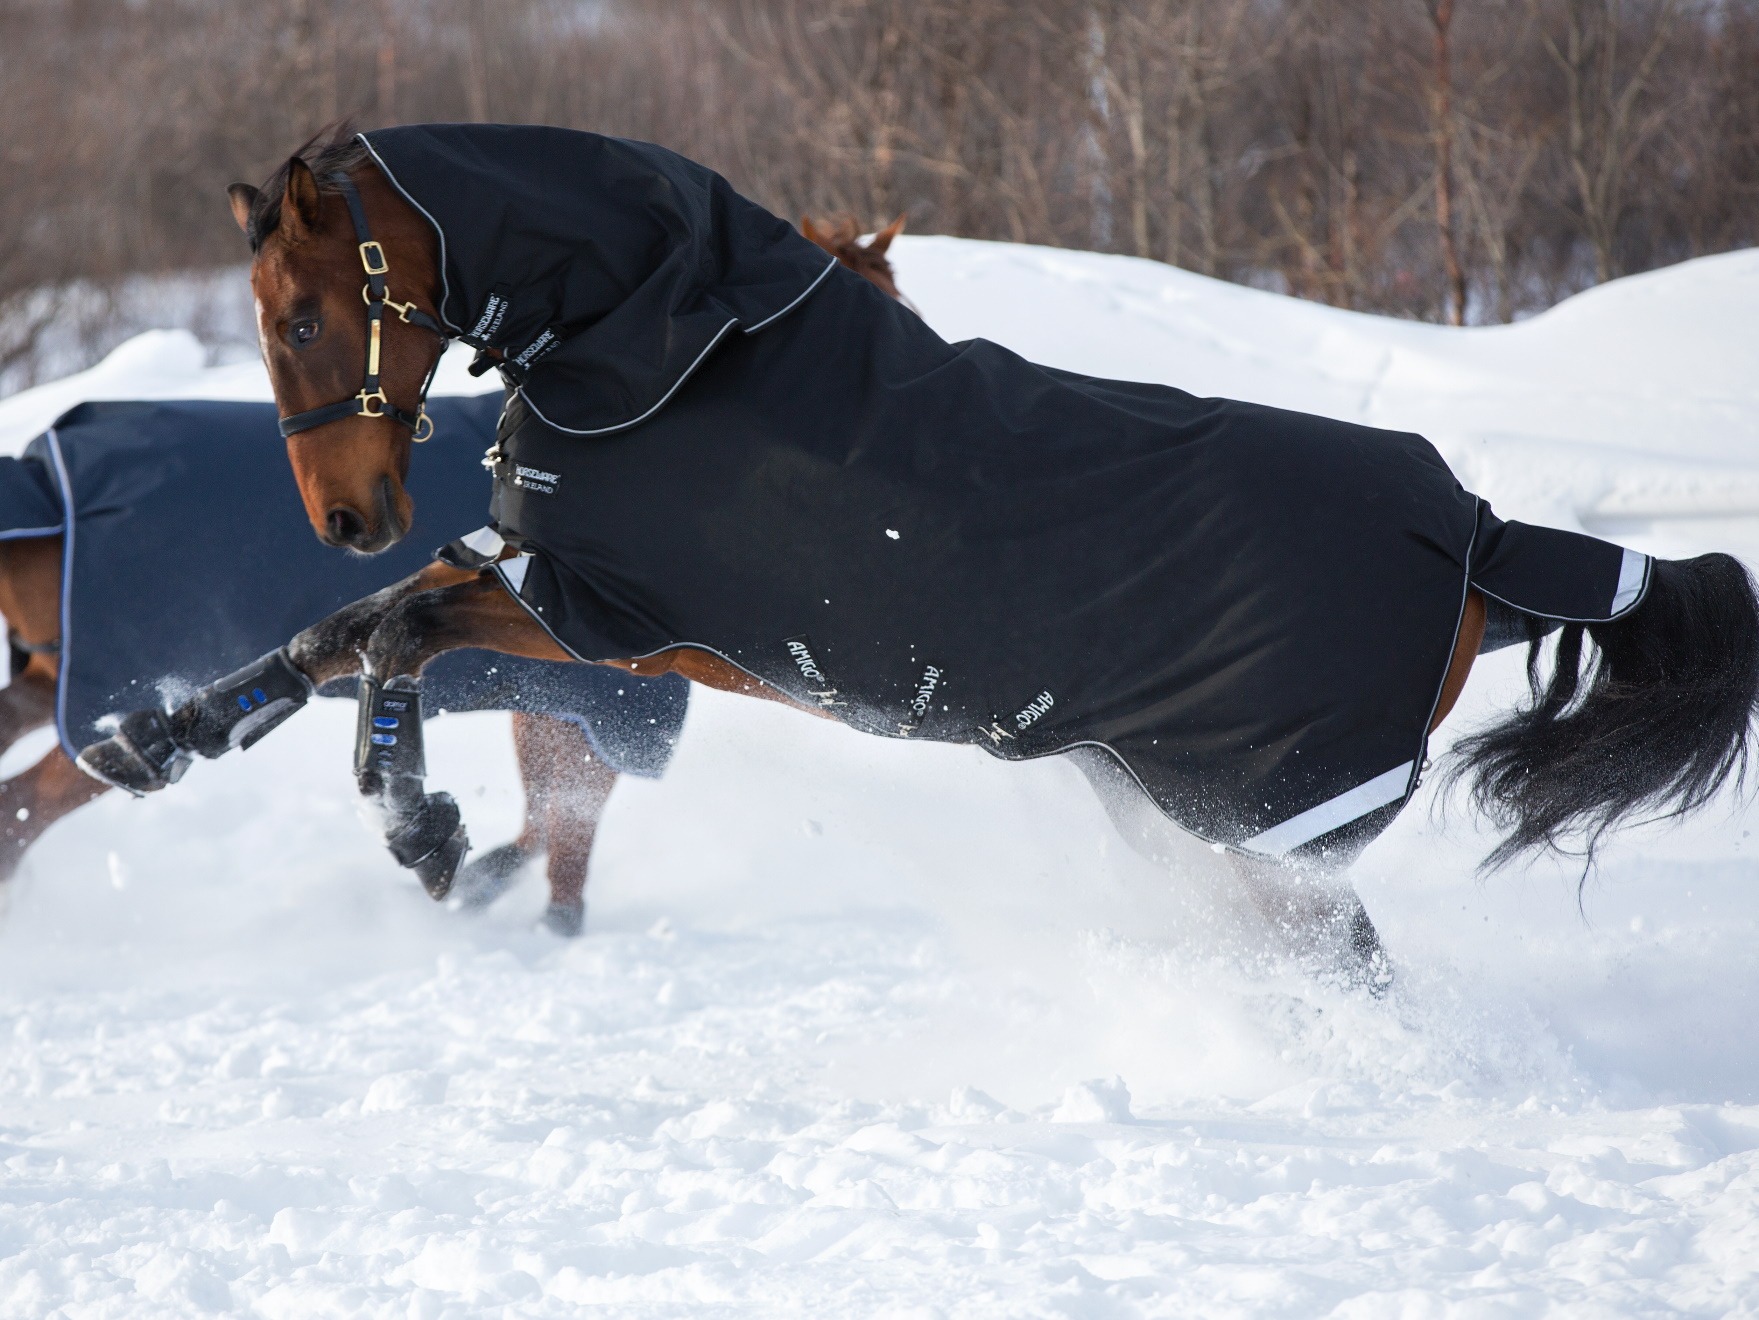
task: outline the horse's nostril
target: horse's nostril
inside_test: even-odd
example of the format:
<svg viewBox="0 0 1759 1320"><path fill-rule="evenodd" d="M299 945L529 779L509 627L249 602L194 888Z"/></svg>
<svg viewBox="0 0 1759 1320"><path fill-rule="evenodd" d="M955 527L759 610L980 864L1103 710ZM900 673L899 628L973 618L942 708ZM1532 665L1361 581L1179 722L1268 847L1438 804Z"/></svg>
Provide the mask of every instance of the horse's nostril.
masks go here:
<svg viewBox="0 0 1759 1320"><path fill-rule="evenodd" d="M366 531L365 520L353 510L346 507L339 507L331 510L327 517L327 527L331 542L340 545L352 545L364 538Z"/></svg>

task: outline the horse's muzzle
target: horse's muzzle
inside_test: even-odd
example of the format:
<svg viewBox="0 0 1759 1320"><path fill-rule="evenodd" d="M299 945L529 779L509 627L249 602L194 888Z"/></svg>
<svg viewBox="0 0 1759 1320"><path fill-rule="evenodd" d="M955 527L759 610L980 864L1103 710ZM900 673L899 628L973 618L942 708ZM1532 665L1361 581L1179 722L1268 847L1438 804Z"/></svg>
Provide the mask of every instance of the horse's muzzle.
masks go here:
<svg viewBox="0 0 1759 1320"><path fill-rule="evenodd" d="M327 512L322 539L328 544L364 555L375 555L399 543L408 530L399 516L392 481L382 477L377 493L376 517L371 521L350 505L337 505Z"/></svg>

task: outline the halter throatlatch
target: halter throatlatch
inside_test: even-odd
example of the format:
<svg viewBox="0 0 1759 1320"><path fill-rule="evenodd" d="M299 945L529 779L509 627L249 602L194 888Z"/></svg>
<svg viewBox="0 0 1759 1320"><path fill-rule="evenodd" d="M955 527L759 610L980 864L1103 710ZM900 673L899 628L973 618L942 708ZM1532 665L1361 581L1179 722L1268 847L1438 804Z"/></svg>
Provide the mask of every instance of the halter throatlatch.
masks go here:
<svg viewBox="0 0 1759 1320"><path fill-rule="evenodd" d="M409 429L417 443L430 439L434 426L425 408L426 395L438 366L438 359L423 384L417 408L413 414L389 402L381 384L382 327L387 306L396 311L400 320L438 334L443 341L451 338L440 323L410 302L398 303L389 298L386 278L389 268L382 246L373 239L358 191L350 178L340 174L328 176L346 201L355 233L360 259L367 278L361 292L367 308L368 336L366 369L362 389L352 397L279 419L279 430L285 438L348 416L387 417Z"/></svg>

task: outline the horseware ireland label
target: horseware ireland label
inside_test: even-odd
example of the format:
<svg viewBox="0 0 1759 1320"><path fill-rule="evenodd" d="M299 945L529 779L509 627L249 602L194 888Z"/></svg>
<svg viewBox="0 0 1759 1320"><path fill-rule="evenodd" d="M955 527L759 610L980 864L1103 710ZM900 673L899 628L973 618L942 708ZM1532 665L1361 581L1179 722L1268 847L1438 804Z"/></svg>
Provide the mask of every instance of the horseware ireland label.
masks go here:
<svg viewBox="0 0 1759 1320"><path fill-rule="evenodd" d="M536 362L562 343L562 337L555 327L549 327L515 356L512 363L521 370L527 370Z"/></svg>
<svg viewBox="0 0 1759 1320"><path fill-rule="evenodd" d="M547 495L553 495L562 480L561 474L522 465L515 465L512 480L513 484L520 488Z"/></svg>
<svg viewBox="0 0 1759 1320"><path fill-rule="evenodd" d="M511 305L509 298L499 290L488 293L484 309L464 339L485 344L491 343L503 324Z"/></svg>

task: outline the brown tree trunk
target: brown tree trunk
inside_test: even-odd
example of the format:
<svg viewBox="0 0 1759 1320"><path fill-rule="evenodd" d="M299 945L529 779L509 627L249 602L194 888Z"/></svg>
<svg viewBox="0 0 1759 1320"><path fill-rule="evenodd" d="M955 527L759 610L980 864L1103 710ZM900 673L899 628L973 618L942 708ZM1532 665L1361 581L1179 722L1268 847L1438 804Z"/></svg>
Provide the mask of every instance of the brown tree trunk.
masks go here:
<svg viewBox="0 0 1759 1320"><path fill-rule="evenodd" d="M1434 33L1433 57L1432 114L1435 145L1435 214L1446 283L1444 313L1447 324L1458 326L1465 324L1466 280L1457 245L1453 212L1453 157L1455 136L1450 38L1455 0L1429 0L1429 11Z"/></svg>

